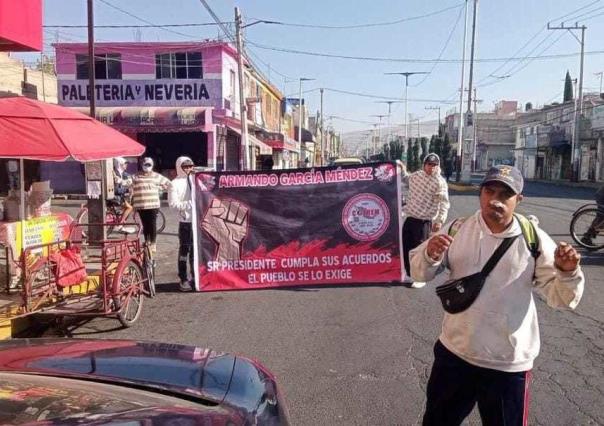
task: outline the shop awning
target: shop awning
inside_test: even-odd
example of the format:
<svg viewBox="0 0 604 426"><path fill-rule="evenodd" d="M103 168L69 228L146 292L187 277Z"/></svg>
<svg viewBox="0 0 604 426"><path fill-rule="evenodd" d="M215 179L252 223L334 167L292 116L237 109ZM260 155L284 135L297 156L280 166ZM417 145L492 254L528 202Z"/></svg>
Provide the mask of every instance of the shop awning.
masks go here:
<svg viewBox="0 0 604 426"><path fill-rule="evenodd" d="M272 151L273 151L272 147L268 145L254 136L248 133L248 138L249 142L260 149L260 155L272 155ZM241 136L241 130L233 126L227 125L228 130L232 131Z"/></svg>
<svg viewBox="0 0 604 426"><path fill-rule="evenodd" d="M144 152L145 147L121 133L69 108L21 97L0 98L0 158L17 158L50 161L64 161L70 159L81 161L91 161L121 156L139 156Z"/></svg>
<svg viewBox="0 0 604 426"><path fill-rule="evenodd" d="M42 39L42 0L0 0L0 51L41 51L43 46Z"/></svg>
<svg viewBox="0 0 604 426"><path fill-rule="evenodd" d="M174 132L211 131L212 121L212 107L101 107L96 109L96 120L120 130L141 133ZM90 109L83 107L77 107L76 110L88 114Z"/></svg>
<svg viewBox="0 0 604 426"><path fill-rule="evenodd" d="M279 150L285 150L293 152L299 153L299 149L296 141L290 138L285 137L284 140L278 139L273 139L264 141L274 149Z"/></svg>

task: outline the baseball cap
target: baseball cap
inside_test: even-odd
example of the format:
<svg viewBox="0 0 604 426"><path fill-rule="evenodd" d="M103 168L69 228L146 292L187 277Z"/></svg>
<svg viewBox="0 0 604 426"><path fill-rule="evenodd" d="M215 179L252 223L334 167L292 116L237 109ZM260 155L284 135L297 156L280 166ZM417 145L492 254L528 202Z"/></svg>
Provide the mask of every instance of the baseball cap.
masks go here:
<svg viewBox="0 0 604 426"><path fill-rule="evenodd" d="M486 175L481 183L482 186L490 182L500 182L504 184L514 191L514 193L518 194L522 193L524 180L521 173L516 167L505 165L499 165L490 168Z"/></svg>
<svg viewBox="0 0 604 426"><path fill-rule="evenodd" d="M438 155L434 153L429 153L424 159L424 164L429 163L434 163L438 165L440 165L440 159Z"/></svg>

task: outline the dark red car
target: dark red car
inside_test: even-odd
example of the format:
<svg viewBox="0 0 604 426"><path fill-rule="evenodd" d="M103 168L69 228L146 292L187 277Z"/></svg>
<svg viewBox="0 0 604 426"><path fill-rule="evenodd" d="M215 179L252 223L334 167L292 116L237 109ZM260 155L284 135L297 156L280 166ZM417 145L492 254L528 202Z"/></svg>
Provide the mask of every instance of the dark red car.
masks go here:
<svg viewBox="0 0 604 426"><path fill-rule="evenodd" d="M0 424L70 425L81 424L200 425L289 425L288 416L274 376L259 363L246 358L190 346L122 340L36 339L20 339L0 343Z"/></svg>

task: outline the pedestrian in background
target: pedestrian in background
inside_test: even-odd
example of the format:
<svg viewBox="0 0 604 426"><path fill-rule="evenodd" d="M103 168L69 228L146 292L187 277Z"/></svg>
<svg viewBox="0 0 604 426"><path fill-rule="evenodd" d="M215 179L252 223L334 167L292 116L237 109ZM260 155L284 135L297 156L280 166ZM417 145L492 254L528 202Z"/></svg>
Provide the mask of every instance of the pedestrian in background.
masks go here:
<svg viewBox="0 0 604 426"><path fill-rule="evenodd" d="M168 200L170 207L177 211L179 218L178 239L179 237L178 264L178 274L180 281L180 291L192 291L191 283L194 278L193 250L192 209L192 187L190 179L190 175L193 170L194 164L190 157L182 156L176 160L175 166L177 177L172 180ZM187 271L187 262L190 266L191 279L190 280Z"/></svg>
<svg viewBox="0 0 604 426"><path fill-rule="evenodd" d="M584 276L579 265L580 257L573 247L563 242L557 244L531 220L513 214L522 199L523 179L519 170L510 166L496 166L489 170L480 187L480 209L457 226L459 219L411 252L411 276L420 281L431 280L446 267L450 272L450 279L459 285L464 279L469 280L487 264L496 250L500 256L477 292L472 293L472 287L463 287L464 293L476 295L462 311L445 312L440 336L434 347L434 362L428 383L426 408L423 425L460 425L477 403L483 425L503 425L522 426L528 424L529 387L533 362L540 350L539 329L533 291L540 293L550 307L574 309L580 301L584 287ZM452 237L451 230L455 224L456 231ZM500 246L508 248L504 251L498 250Z"/></svg>
<svg viewBox="0 0 604 426"><path fill-rule="evenodd" d="M408 191L404 208L405 217L402 230L403 252L406 275L404 282L414 288L422 288L426 282L412 281L409 259L409 252L427 239L431 232L439 231L446 219L450 205L449 200L447 183L440 174L440 160L437 154L431 153L424 158L423 169L408 176Z"/></svg>
<svg viewBox="0 0 604 426"><path fill-rule="evenodd" d="M126 159L122 157L117 157L113 159L114 199L109 201L122 208L122 213L119 219L119 224L115 229L119 232L132 232L124 228L123 225L134 209L129 201L130 188L132 184L132 178L126 171L128 163Z"/></svg>
<svg viewBox="0 0 604 426"><path fill-rule="evenodd" d="M593 220L588 229L581 239L584 244L591 246L594 244L593 240L604 228L604 185L602 185L596 192L594 197L597 204L597 212L596 216Z"/></svg>
<svg viewBox="0 0 604 426"><path fill-rule="evenodd" d="M152 256L156 254L157 220L157 216L160 206L160 196L161 192L167 190L170 185L170 181L160 174L153 171L154 163L150 157L145 157L141 163L141 170L133 177L132 192L132 205L141 218L142 230L145 241L149 246Z"/></svg>

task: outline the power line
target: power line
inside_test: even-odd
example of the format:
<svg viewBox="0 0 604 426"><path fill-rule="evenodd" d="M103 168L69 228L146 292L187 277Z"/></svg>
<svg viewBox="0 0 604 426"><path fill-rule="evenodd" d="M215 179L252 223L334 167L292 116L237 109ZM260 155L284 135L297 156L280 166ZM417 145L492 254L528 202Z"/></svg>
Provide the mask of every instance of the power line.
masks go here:
<svg viewBox="0 0 604 426"><path fill-rule="evenodd" d="M498 80L497 82L501 81L509 77L512 70L514 66L503 74L506 74L504 78L497 77L495 74L505 67L510 61L506 61L495 69L487 76L480 80L477 84L479 85L490 78L495 78ZM547 25L543 25L539 30L522 45L512 56L516 56L532 43L542 33L547 29ZM587 4L561 16L554 18L550 21L557 21L566 18L575 14L580 11L590 7L595 4L600 2L600 0L596 0ZM541 41L538 45L542 44L553 34L549 32L545 39ZM535 50L536 50L537 46L531 51L525 56L529 56ZM490 85L496 83L488 83Z"/></svg>
<svg viewBox="0 0 604 426"><path fill-rule="evenodd" d="M459 8L464 4L463 3L455 5L417 16L402 18L391 21L387 21L381 22L360 24L342 25L329 25L307 24L288 22L281 21L270 19L272 24L294 27L305 28L322 29L337 30L354 29L387 26L396 25L405 22L422 19L440 14L453 9ZM261 21L266 19L257 19Z"/></svg>
<svg viewBox="0 0 604 426"><path fill-rule="evenodd" d="M449 44L462 16L463 8L460 8L457 18L438 56L437 60L441 60L443 55ZM411 87L417 87L427 80L434 70L438 64L438 62L435 62L427 74L425 74L423 78L416 84Z"/></svg>
<svg viewBox="0 0 604 426"><path fill-rule="evenodd" d="M135 25L101 25L95 24L95 28L105 28L103 29L112 28L168 28L191 27L195 27L216 26L220 24L213 22L209 22L207 23L196 23L174 24L157 24ZM66 28L83 29L88 27L85 25L43 25L43 28L48 28L57 29ZM226 24L230 24L233 22L222 22Z"/></svg>
<svg viewBox="0 0 604 426"><path fill-rule="evenodd" d="M439 63L457 64L463 61L459 59L433 59L411 58L399 58L377 57L359 56L339 55L320 52L316 52L270 46L260 44L247 40L249 44L261 49L301 55L323 57L338 59L357 60L363 61L382 62L411 63ZM507 61L542 60L561 59L579 56L579 53L567 53L547 55L543 55L519 57L499 57L476 59L473 61L476 63L489 63ZM604 50L596 50L585 52L585 55L597 55L604 54Z"/></svg>
<svg viewBox="0 0 604 426"><path fill-rule="evenodd" d="M532 60L527 61L524 65L514 71L510 71L510 74L506 75L505 78L500 79L489 83L483 83L477 87L485 87L493 85L498 83L516 74L524 69L534 61L534 59L530 59ZM541 50L540 54L544 53L552 47L566 34L564 32L551 43L542 50ZM548 40L547 36L544 40ZM521 63L523 62L518 62Z"/></svg>
<svg viewBox="0 0 604 426"><path fill-rule="evenodd" d="M157 25L152 22L138 16L119 7L112 4L106 0L97 0L109 7L122 13L146 24L151 25ZM168 32L191 39L198 38L188 34L182 33L168 28L158 27L164 31Z"/></svg>

